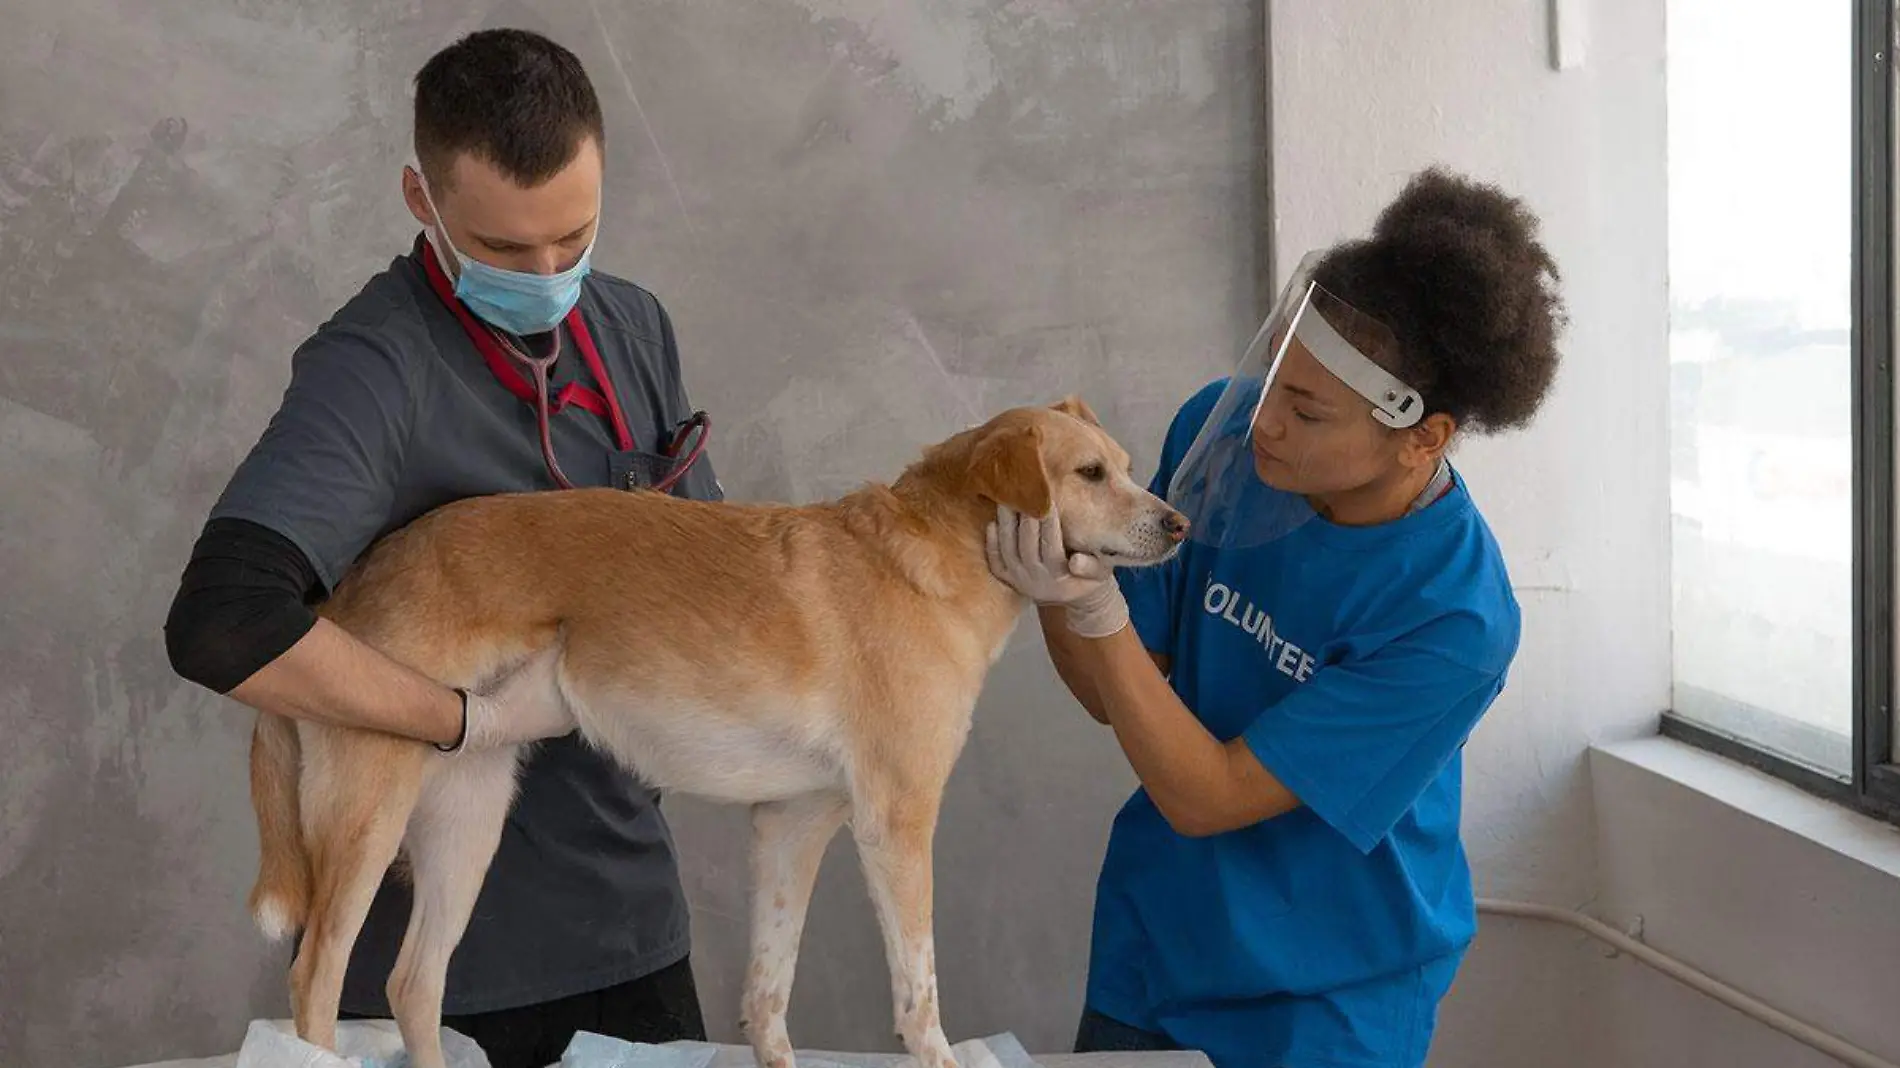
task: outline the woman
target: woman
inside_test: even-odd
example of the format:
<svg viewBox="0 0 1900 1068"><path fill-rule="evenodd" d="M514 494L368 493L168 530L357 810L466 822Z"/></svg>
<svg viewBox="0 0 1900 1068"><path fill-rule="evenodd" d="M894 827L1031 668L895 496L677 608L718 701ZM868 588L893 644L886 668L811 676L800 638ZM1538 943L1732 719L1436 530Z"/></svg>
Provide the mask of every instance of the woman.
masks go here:
<svg viewBox="0 0 1900 1068"><path fill-rule="evenodd" d="M1079 702L1113 731L1142 785L1116 817L1099 879L1085 1007L1076 1049L1202 1049L1222 1068L1407 1068L1424 1063L1440 1003L1475 932L1474 894L1459 832L1462 743L1502 688L1519 642L1519 611L1498 546L1445 452L1460 433L1522 427L1535 413L1552 384L1561 314L1554 266L1525 207L1496 190L1433 169L1415 177L1365 238L1313 257L1238 374L1204 388L1181 407L1166 437L1154 483L1194 524L1189 542L1165 566L1114 573L1093 557L1065 554L1056 515L1040 520L1003 511L992 533L992 569L1035 601L1055 669Z"/></svg>

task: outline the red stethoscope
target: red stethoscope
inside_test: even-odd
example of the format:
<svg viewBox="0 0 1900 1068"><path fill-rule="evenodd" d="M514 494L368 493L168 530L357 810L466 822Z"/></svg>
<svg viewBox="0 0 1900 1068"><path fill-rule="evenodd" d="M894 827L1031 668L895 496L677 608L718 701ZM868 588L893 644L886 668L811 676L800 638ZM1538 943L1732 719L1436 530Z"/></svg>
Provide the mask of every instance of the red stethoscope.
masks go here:
<svg viewBox="0 0 1900 1068"><path fill-rule="evenodd" d="M554 399L549 397L548 373L561 351L561 331L557 329L547 355L537 358L526 353L504 334L476 318L454 294L454 286L436 258L433 244L424 240L426 274L435 293L454 314L496 378L513 394L535 407L542 453L553 480L563 489L575 488L558 466L551 439L550 415L571 403L610 421L619 451L632 452L636 445L598 350L576 307L563 318L599 390L571 381ZM704 453L709 431L709 416L698 410L676 433L662 456L673 461L672 470L649 488L665 494ZM699 433L684 458L680 452L696 428ZM517 364L527 367L534 377L532 387L523 377Z"/></svg>

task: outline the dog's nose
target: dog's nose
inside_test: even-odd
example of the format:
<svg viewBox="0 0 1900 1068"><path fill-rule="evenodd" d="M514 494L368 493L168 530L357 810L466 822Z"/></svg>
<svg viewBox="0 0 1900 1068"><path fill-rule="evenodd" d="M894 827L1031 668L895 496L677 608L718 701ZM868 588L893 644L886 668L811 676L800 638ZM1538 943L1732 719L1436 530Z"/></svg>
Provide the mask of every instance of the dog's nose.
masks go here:
<svg viewBox="0 0 1900 1068"><path fill-rule="evenodd" d="M1177 542L1184 538L1189 528L1189 522L1187 518L1177 511L1170 510L1162 517L1161 526L1171 539Z"/></svg>

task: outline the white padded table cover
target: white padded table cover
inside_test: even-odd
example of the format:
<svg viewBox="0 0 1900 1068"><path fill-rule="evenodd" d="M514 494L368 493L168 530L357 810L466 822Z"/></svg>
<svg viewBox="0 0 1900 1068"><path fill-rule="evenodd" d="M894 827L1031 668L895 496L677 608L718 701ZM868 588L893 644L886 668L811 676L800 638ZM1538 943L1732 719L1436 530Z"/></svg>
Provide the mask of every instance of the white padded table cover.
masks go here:
<svg viewBox="0 0 1900 1068"><path fill-rule="evenodd" d="M344 1021L338 1024L338 1055L297 1040L287 1020L253 1020L238 1052L210 1058L153 1062L126 1068L408 1068L398 1032L391 1021ZM756 1068L751 1048L741 1045L677 1042L659 1046L634 1044L590 1034L578 1034L561 1061L547 1068ZM961 1068L1212 1068L1210 1060L1198 1053L1027 1054L1012 1034L1003 1034L954 1044ZM914 1063L904 1054L799 1050L797 1054L799 1068L907 1068ZM488 1068L487 1060L469 1038L444 1028L444 1049L452 1068Z"/></svg>

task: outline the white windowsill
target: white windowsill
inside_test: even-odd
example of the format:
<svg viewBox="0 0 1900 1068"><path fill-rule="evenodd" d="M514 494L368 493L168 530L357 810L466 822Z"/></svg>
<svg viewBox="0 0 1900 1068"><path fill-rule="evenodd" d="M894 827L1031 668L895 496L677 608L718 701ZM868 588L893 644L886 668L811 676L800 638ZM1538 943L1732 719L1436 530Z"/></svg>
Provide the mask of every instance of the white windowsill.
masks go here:
<svg viewBox="0 0 1900 1068"><path fill-rule="evenodd" d="M1592 747L1592 759L1611 759L1651 774L1730 807L1745 816L1794 835L1900 881L1900 828L1832 803L1764 773L1670 737L1655 736Z"/></svg>

